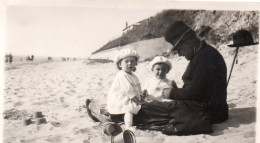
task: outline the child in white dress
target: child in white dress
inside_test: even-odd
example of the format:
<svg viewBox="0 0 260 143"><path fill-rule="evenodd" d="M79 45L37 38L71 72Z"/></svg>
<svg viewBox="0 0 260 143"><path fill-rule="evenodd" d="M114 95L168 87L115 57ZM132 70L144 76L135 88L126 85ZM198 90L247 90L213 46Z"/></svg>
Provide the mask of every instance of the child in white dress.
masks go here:
<svg viewBox="0 0 260 143"><path fill-rule="evenodd" d="M118 52L120 53L115 57L115 62L119 70L120 70L116 76L108 93L107 106L108 111L111 117L114 115L124 115L124 121L126 129L133 129L132 125L133 123L133 115L138 113L140 109L143 102L141 99L141 93L142 95L141 89L140 82L136 75L132 72L136 69L137 62L139 58L139 57L136 51L128 49L124 49Z"/></svg>
<svg viewBox="0 0 260 143"><path fill-rule="evenodd" d="M172 65L168 60L168 59L162 56L157 56L152 60L150 64L151 66L151 70L153 71L154 75L155 76L147 80L144 86L144 87L146 94L146 101L163 101L167 100L167 98L162 96L163 89L168 88L177 88L175 81L169 81L171 80L167 79L166 74L171 70L172 66Z"/></svg>

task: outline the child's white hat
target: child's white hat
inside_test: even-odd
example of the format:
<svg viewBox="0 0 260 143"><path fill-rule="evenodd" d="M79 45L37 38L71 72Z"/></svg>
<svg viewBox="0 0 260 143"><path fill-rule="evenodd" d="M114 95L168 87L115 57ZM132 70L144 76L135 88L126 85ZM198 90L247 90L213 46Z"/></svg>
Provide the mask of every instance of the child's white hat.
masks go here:
<svg viewBox="0 0 260 143"><path fill-rule="evenodd" d="M129 49L124 49L120 50L118 54L115 58L114 61L116 64L122 59L127 57L132 56L137 58L137 62L139 60L139 56L137 52L135 50Z"/></svg>
<svg viewBox="0 0 260 143"><path fill-rule="evenodd" d="M150 63L151 67L153 68L154 65L160 63L162 63L168 65L170 71L172 67L172 65L167 58L166 58L162 56L156 56Z"/></svg>

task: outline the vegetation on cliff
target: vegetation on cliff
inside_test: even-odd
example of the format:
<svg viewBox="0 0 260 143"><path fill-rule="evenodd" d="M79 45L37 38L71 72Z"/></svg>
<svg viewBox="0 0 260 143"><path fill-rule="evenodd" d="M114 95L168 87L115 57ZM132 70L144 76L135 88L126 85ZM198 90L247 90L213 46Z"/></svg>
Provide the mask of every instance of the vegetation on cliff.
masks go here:
<svg viewBox="0 0 260 143"><path fill-rule="evenodd" d="M259 18L259 11L218 11L214 10L210 11L206 10L165 10L148 19L150 20L145 22L145 20L137 25L139 26L134 26L124 34L120 37L109 42L93 53L93 54L102 51L110 49L115 47L127 45L127 44L143 40L156 38L163 37L164 33L168 26L176 21L183 21L193 29L201 38L206 40L210 44L218 48L222 44L226 44L232 41L232 35L238 30L244 29L250 31L255 41L258 42Z"/></svg>

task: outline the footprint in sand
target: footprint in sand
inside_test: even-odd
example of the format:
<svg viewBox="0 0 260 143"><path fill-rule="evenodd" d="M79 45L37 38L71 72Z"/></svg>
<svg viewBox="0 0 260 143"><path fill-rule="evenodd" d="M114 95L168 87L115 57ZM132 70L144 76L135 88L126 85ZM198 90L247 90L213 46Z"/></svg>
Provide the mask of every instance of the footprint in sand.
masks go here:
<svg viewBox="0 0 260 143"><path fill-rule="evenodd" d="M65 108L70 107L68 106L70 105L66 104L61 105Z"/></svg>
<svg viewBox="0 0 260 143"><path fill-rule="evenodd" d="M50 124L56 127L61 127L63 125L61 123L57 122L50 122Z"/></svg>
<svg viewBox="0 0 260 143"><path fill-rule="evenodd" d="M74 94L75 92L76 94L76 91L72 89L71 89L68 91L64 92L64 94L69 95L69 96Z"/></svg>
<svg viewBox="0 0 260 143"><path fill-rule="evenodd" d="M56 143L57 142L61 142L61 140L62 136L60 135L51 136L53 135L49 136L46 140L46 141Z"/></svg>
<svg viewBox="0 0 260 143"><path fill-rule="evenodd" d="M83 143L90 143L89 139L85 140L84 139Z"/></svg>
<svg viewBox="0 0 260 143"><path fill-rule="evenodd" d="M24 143L35 142L35 139L32 139L26 140L23 139L19 141L22 143Z"/></svg>
<svg viewBox="0 0 260 143"><path fill-rule="evenodd" d="M66 108L70 105L66 104L65 105L64 97L60 97L60 102L61 102L63 107Z"/></svg>
<svg viewBox="0 0 260 143"><path fill-rule="evenodd" d="M83 133L81 134L90 133L91 133L93 129L91 128L85 128L77 130L76 129L75 134Z"/></svg>
<svg viewBox="0 0 260 143"><path fill-rule="evenodd" d="M12 101L5 101L5 104L12 103Z"/></svg>
<svg viewBox="0 0 260 143"><path fill-rule="evenodd" d="M76 93L76 91L72 89L69 91L72 93Z"/></svg>
<svg viewBox="0 0 260 143"><path fill-rule="evenodd" d="M244 136L246 138L255 137L255 131L249 131L245 133Z"/></svg>
<svg viewBox="0 0 260 143"><path fill-rule="evenodd" d="M45 100L47 101L43 101L32 103L32 105L47 105L47 104L52 102L52 100Z"/></svg>
<svg viewBox="0 0 260 143"><path fill-rule="evenodd" d="M64 97L60 97L60 100L63 104L64 102Z"/></svg>
<svg viewBox="0 0 260 143"><path fill-rule="evenodd" d="M96 79L96 76L92 76L91 79Z"/></svg>
<svg viewBox="0 0 260 143"><path fill-rule="evenodd" d="M81 78L77 77L76 79L77 83L80 83L84 80Z"/></svg>
<svg viewBox="0 0 260 143"><path fill-rule="evenodd" d="M15 107L17 107L23 105L23 103L21 102L17 102L12 105Z"/></svg>

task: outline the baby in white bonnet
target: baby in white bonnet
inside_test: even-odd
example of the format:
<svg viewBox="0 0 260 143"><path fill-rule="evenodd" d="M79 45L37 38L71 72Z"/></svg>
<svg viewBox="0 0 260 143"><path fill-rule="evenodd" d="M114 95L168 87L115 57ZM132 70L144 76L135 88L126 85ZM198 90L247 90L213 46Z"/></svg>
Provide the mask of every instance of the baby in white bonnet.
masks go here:
<svg viewBox="0 0 260 143"><path fill-rule="evenodd" d="M163 89L168 88L177 88L175 81L171 81L166 77L167 73L171 70L172 66L172 65L166 57L161 56L157 56L151 61L150 66L151 64L151 70L153 71L154 75L155 76L147 80L143 88L146 95L146 101L162 101L167 100L167 97L163 97L162 95Z"/></svg>

